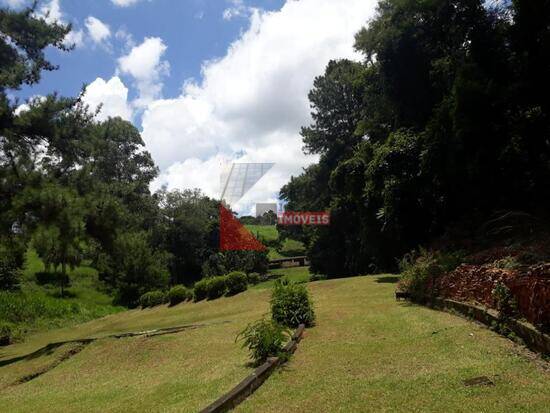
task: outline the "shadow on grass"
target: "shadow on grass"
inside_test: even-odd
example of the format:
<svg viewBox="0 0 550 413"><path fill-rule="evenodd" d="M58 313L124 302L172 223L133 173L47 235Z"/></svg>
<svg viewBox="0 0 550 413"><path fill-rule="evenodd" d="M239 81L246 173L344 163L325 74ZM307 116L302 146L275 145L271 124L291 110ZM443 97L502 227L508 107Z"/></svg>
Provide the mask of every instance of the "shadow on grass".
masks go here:
<svg viewBox="0 0 550 413"><path fill-rule="evenodd" d="M94 341L111 338L117 339L130 337L145 336L150 337L178 333L182 331L210 326L212 325L230 323L231 321L226 320L216 322L200 324L192 324L180 326L163 328L146 331L130 332L121 333L104 336L79 339L50 343L35 351L29 354L5 360L0 360L0 367L2 367L26 359L33 359L45 355L49 355L59 347L66 344L78 343L79 344L88 344Z"/></svg>
<svg viewBox="0 0 550 413"><path fill-rule="evenodd" d="M22 360L31 360L43 356L51 355L56 349L66 344L74 343L87 344L91 342L96 339L81 339L77 340L73 340L61 342L50 343L43 347L29 354L21 356L6 360L0 360L0 367L2 367L16 362Z"/></svg>
<svg viewBox="0 0 550 413"><path fill-rule="evenodd" d="M395 276L387 276L383 277L378 277L376 280L377 283L389 283L394 284L398 282L400 278L401 277Z"/></svg>

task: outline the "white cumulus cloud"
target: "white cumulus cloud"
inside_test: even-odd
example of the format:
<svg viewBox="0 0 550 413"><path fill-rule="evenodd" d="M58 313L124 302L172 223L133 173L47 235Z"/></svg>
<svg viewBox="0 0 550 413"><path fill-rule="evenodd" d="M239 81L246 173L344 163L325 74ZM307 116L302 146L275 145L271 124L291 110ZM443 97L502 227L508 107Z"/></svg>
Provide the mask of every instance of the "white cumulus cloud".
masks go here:
<svg viewBox="0 0 550 413"><path fill-rule="evenodd" d="M144 106L160 96L162 89L162 77L169 73L169 63L161 58L167 48L161 38L155 37L151 37L145 39L142 43L132 48L128 54L118 59L118 67L121 73L130 75L134 80L139 93L139 98L135 103L137 107Z"/></svg>
<svg viewBox="0 0 550 413"><path fill-rule="evenodd" d="M64 43L68 46L74 45L77 48L81 48L84 44L84 37L85 35L83 29L77 30L72 29L66 36L64 40Z"/></svg>
<svg viewBox="0 0 550 413"><path fill-rule="evenodd" d="M128 102L128 90L119 78L115 76L108 81L98 78L87 86L82 98L84 103L88 104L91 110L95 110L102 104L100 112L97 117L98 120L104 120L110 117L114 117L119 116L126 120L132 120L132 109Z"/></svg>
<svg viewBox="0 0 550 413"><path fill-rule="evenodd" d="M59 0L51 0L48 2L43 4L36 13L38 17L42 17L49 23L60 22L58 23L64 24L63 17L63 13L62 13Z"/></svg>
<svg viewBox="0 0 550 413"><path fill-rule="evenodd" d="M354 35L374 14L376 0L288 0L281 10L273 12L253 10L250 16L250 26L229 48L225 56L205 63L202 69L202 82L185 84L181 96L174 99L159 99L151 101L144 112L142 122L144 140L162 172L155 185L167 185L171 188L185 188L200 187L210 195L219 196L212 188L219 188L220 162L237 159L241 162L276 162L275 167L234 207L241 211L249 211L252 203L273 200L282 185L287 182L291 174L299 174L304 167L317 159L302 154L302 142L299 133L300 127L311 123L308 93L312 87L315 76L321 75L330 59L347 58L359 58L353 49ZM159 67L165 47L158 38L148 53L135 51L118 61L121 71L132 75L136 80L141 94L159 80Z"/></svg>
<svg viewBox="0 0 550 413"><path fill-rule="evenodd" d="M100 44L107 40L111 35L110 27L99 19L93 16L88 16L85 21L85 25L88 31L90 37L95 44Z"/></svg>
<svg viewBox="0 0 550 413"><path fill-rule="evenodd" d="M138 2L140 0L111 0L111 2L115 5L119 7L127 7L132 5Z"/></svg>

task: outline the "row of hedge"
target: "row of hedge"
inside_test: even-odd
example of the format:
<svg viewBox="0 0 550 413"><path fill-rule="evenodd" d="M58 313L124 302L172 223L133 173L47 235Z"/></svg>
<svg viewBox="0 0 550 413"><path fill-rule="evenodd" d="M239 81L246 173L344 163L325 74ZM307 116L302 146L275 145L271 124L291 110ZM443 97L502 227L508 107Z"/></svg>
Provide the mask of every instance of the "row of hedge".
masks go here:
<svg viewBox="0 0 550 413"><path fill-rule="evenodd" d="M182 285L177 285L173 287L167 292L157 290L145 293L140 298L139 303L142 308L152 307L163 304L168 303L172 306L182 302L194 300L196 302L206 299L210 300L226 296L232 296L247 290L249 284L253 285L258 283L262 280L260 274L256 273L245 274L244 272L235 271L223 276L207 277L195 283L193 290Z"/></svg>

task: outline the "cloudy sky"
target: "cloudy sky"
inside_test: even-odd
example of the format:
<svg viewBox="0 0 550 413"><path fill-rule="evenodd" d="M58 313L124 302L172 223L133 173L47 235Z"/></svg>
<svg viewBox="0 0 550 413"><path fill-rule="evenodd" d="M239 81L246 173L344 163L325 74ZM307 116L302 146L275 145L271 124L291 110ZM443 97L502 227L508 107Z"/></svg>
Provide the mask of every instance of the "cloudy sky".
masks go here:
<svg viewBox="0 0 550 413"><path fill-rule="evenodd" d="M310 123L310 109L307 97L315 76L321 75L330 59L345 58L360 59L353 50L353 35L373 16L376 0L41 0L38 12L48 19L70 23L74 26L66 41L77 45L71 53L49 51L50 59L61 66L58 71L46 73L40 85L24 88L18 95L23 99L56 91L64 95L75 96L86 83L85 101L93 108L102 103L100 118L120 116L132 122L140 131L161 172L152 189L167 185L169 189L199 187L209 196L220 197L220 170L229 162L275 162L274 168L234 207L242 213L250 213L255 202L275 201L280 187L316 159L303 155L299 129ZM28 0L0 0L5 5L15 8L24 7Z"/></svg>

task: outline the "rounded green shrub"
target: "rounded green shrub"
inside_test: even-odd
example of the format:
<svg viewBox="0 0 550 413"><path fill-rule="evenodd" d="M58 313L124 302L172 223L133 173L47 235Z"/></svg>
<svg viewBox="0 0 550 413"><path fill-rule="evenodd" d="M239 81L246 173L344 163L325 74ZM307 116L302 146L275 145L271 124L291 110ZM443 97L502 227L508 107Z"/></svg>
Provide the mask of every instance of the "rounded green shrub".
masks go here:
<svg viewBox="0 0 550 413"><path fill-rule="evenodd" d="M203 278L195 283L194 285L193 294L193 298L195 302L200 301L206 299L208 295L208 289L209 279L211 278Z"/></svg>
<svg viewBox="0 0 550 413"><path fill-rule="evenodd" d="M194 301L200 301L204 299L212 300L223 296L227 290L227 282L226 284L227 277L223 276L218 276L214 277L207 277L195 283L193 293Z"/></svg>
<svg viewBox="0 0 550 413"><path fill-rule="evenodd" d="M152 307L163 304L167 302L167 295L163 291L157 290L155 291L151 291L144 294L139 298L139 303L142 308Z"/></svg>
<svg viewBox="0 0 550 413"><path fill-rule="evenodd" d="M247 290L248 286L248 282L246 274L243 272L238 271L234 271L226 275L227 296L231 296Z"/></svg>
<svg viewBox="0 0 550 413"><path fill-rule="evenodd" d="M182 285L175 285L169 290L168 295L168 299L171 306L178 304L185 301L193 299L193 292L189 289Z"/></svg>
<svg viewBox="0 0 550 413"><path fill-rule="evenodd" d="M272 317L274 321L283 325L294 328L303 323L308 327L314 325L315 317L312 301L305 286L301 284L289 283L285 278L284 280L278 279L275 283L272 293L271 304Z"/></svg>
<svg viewBox="0 0 550 413"><path fill-rule="evenodd" d="M11 344L13 341L14 328L13 324L6 322L1 322L0 325L0 346L5 346Z"/></svg>
<svg viewBox="0 0 550 413"><path fill-rule="evenodd" d="M254 285L259 283L261 282L261 278L260 274L256 272L252 272L247 275L247 280L248 284Z"/></svg>
<svg viewBox="0 0 550 413"><path fill-rule="evenodd" d="M207 298L211 300L221 297L226 293L227 289L227 277L223 276L218 276L216 277L212 277L208 279L207 288Z"/></svg>

